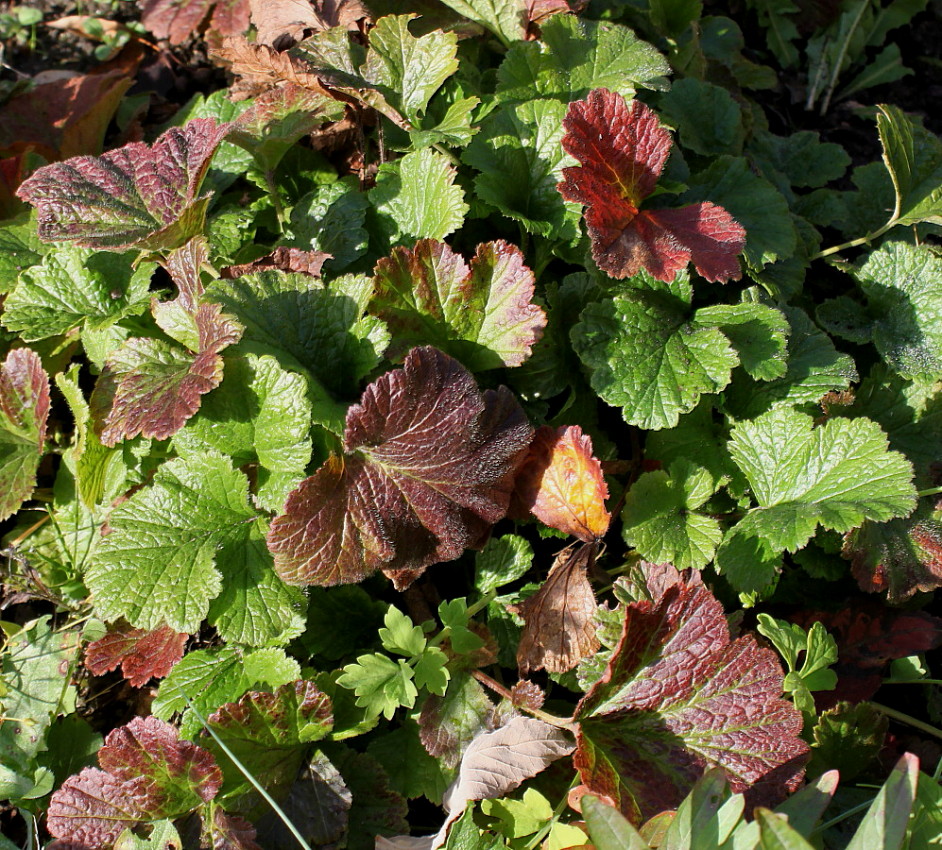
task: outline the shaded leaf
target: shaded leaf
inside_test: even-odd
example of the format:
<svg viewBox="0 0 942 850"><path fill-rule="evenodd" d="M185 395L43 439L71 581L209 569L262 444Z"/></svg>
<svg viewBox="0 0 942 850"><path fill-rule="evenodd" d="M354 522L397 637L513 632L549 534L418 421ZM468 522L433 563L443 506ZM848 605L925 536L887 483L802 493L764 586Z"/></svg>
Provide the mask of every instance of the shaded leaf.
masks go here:
<svg viewBox="0 0 942 850"><path fill-rule="evenodd" d="M871 765L883 747L889 719L866 702L855 704L841 703L821 713L813 729L812 759L808 771L813 775L828 769L838 769L843 782L852 781Z"/></svg>
<svg viewBox="0 0 942 850"><path fill-rule="evenodd" d="M446 767L457 766L466 748L478 733L487 728L493 712L493 705L481 686L469 673L462 672L453 676L444 695L440 696L432 694L425 700L418 720L420 740L430 755L441 760Z"/></svg>
<svg viewBox="0 0 942 850"><path fill-rule="evenodd" d="M895 850L903 846L911 811L915 802L917 784L919 780L919 759L911 753L907 753L900 758L864 816L860 826L847 846L846 850L866 850L873 847L880 847L886 850Z"/></svg>
<svg viewBox="0 0 942 850"><path fill-rule="evenodd" d="M314 277L320 277L322 267L327 260L331 259L331 254L320 251L307 251L291 247L279 246L271 253L245 264L224 267L219 274L222 279L230 279L239 278L257 272L269 270L275 270L287 273L295 273L304 274Z"/></svg>
<svg viewBox="0 0 942 850"><path fill-rule="evenodd" d="M562 673L572 668L583 658L599 648L594 617L597 605L594 592L588 580L587 571L594 563L598 548L595 541L568 548L557 556L546 580L539 591L514 607L514 611L526 621L517 651L517 660L520 674L525 676L531 670L546 669L550 672Z"/></svg>
<svg viewBox="0 0 942 850"><path fill-rule="evenodd" d="M400 587L407 586L429 565L458 557L466 547L481 547L491 525L506 513L514 475L533 432L514 398L505 388L480 394L471 375L455 361L434 349L413 349L401 369L385 374L367 388L360 404L352 406L347 414L343 458L333 457L289 496L284 513L273 521L268 540L280 576L290 583L326 585L355 582L379 568Z"/></svg>
<svg viewBox="0 0 942 850"><path fill-rule="evenodd" d="M217 125L212 119L195 119L183 128L170 128L151 146L136 141L98 157L83 156L41 168L22 184L16 195L37 207L40 236L46 241L71 241L80 246L110 249L133 247L155 250L175 248L201 232L208 198L198 193L216 149L230 129L228 124Z"/></svg>
<svg viewBox="0 0 942 850"><path fill-rule="evenodd" d="M423 797L434 803L439 802L453 775L453 771L445 766L443 761L430 754L421 742L419 729L414 721L406 719L400 727L389 733L376 738L369 744L368 753L379 761L387 772L392 786L408 799Z"/></svg>
<svg viewBox="0 0 942 850"><path fill-rule="evenodd" d="M515 499L543 523L587 542L604 537L608 530L611 517L604 505L609 493L599 460L594 456L591 438L578 426L540 427L537 431L527 456L518 473L515 488Z"/></svg>
<svg viewBox="0 0 942 850"><path fill-rule="evenodd" d="M502 366L518 366L527 359L533 346L539 339L547 320L542 309L533 303L534 279L518 248L503 241L480 244L469 265L446 244L423 238L411 251L403 247L395 248L390 256L379 261L375 269L373 298L370 303L371 312L386 322L394 338L387 356L400 357L417 344L432 344L453 355L473 372Z"/></svg>
<svg viewBox="0 0 942 850"><path fill-rule="evenodd" d="M107 635L89 644L85 651L85 666L93 675L100 676L121 665L124 678L134 687L142 687L150 678L163 678L183 655L187 634L177 632L165 625L150 631L133 628L125 622L120 622L110 627Z"/></svg>
<svg viewBox="0 0 942 850"><path fill-rule="evenodd" d="M708 280L738 279L741 274L736 257L745 245L746 231L721 207L706 201L679 209L639 210L642 201L652 193L671 149L669 133L659 126L656 115L637 99L629 106L621 96L604 89L596 89L585 100L571 103L564 122L563 148L580 162L580 166L564 168L559 190L565 199L583 204L595 262L613 278L633 277L642 267L658 280L669 281L692 260L698 272Z"/></svg>
<svg viewBox="0 0 942 850"><path fill-rule="evenodd" d="M783 675L773 651L758 647L751 634L731 641L722 606L703 585L682 582L668 586L657 601L632 603L626 607L622 638L603 676L579 703L575 716L580 725L574 762L588 791L611 798L629 819L638 822L680 802L698 777L710 766L721 766L735 792L748 790L758 796L780 797L800 783L808 748L799 737L802 726L801 714L781 697Z"/></svg>
<svg viewBox="0 0 942 850"><path fill-rule="evenodd" d="M256 833L255 827L239 815L228 814L221 808L213 808L212 813L212 820L208 822L206 818L203 819L203 835L213 850L261 850L259 844L255 842Z"/></svg>
<svg viewBox="0 0 942 850"><path fill-rule="evenodd" d="M230 36L242 33L248 29L250 0L141 0L141 24L158 39L166 39L173 45L181 44L188 40L212 12L209 28L221 34Z"/></svg>

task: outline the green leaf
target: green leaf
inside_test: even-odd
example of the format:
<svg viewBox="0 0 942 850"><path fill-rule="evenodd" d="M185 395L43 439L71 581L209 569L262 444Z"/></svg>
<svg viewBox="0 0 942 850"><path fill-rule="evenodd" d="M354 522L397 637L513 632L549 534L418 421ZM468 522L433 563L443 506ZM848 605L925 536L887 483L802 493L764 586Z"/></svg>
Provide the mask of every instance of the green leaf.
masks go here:
<svg viewBox="0 0 942 850"><path fill-rule="evenodd" d="M251 688L265 687L274 689L300 678L300 668L296 661L288 657L282 649L266 648L246 653L232 645L215 648L191 651L180 660L162 682L152 706L154 716L167 720L176 713L182 713L181 734L185 737L190 737L203 728L203 723L190 708L190 702L204 719L224 703L237 701Z"/></svg>
<svg viewBox="0 0 942 850"><path fill-rule="evenodd" d="M942 377L942 260L927 248L914 246L903 242L888 242L870 254L860 269L852 272L867 296L870 336L884 360L896 371L906 378L932 379Z"/></svg>
<svg viewBox="0 0 942 850"><path fill-rule="evenodd" d="M660 113L665 122L677 130L682 145L698 154L711 157L726 154L738 155L741 151L743 139L745 134L740 107L725 88L687 76L674 82L669 92L662 94L659 101Z"/></svg>
<svg viewBox="0 0 942 850"><path fill-rule="evenodd" d="M806 841L804 837L790 826L787 818L764 809L758 807L755 816L760 828L760 838L759 849L764 850L813 850L813 846Z"/></svg>
<svg viewBox="0 0 942 850"><path fill-rule="evenodd" d="M390 720L400 706L410 708L414 706L418 691L413 681L414 675L413 669L402 659L394 660L377 653L360 655L355 663L346 665L337 681L339 685L354 691L357 696L357 705L365 708L368 716L382 715Z"/></svg>
<svg viewBox="0 0 942 850"><path fill-rule="evenodd" d="M526 33L526 7L520 0L441 0L448 6L463 16L476 23L493 33L507 46L523 39Z"/></svg>
<svg viewBox="0 0 942 850"><path fill-rule="evenodd" d="M562 177L562 168L576 164L576 160L564 151L560 142L563 132L562 122L567 106L555 100L538 99L517 104L508 104L498 108L482 124L480 130L461 158L480 172L474 180L477 196L511 218L520 221L528 231L568 243L579 237L580 205L564 201L556 188Z"/></svg>
<svg viewBox="0 0 942 850"><path fill-rule="evenodd" d="M766 381L782 377L787 371L786 347L789 330L788 321L780 310L760 303L743 302L735 305L716 304L702 308L696 314L697 324L705 327L716 326L720 328L736 350L743 368L753 379Z"/></svg>
<svg viewBox="0 0 942 850"><path fill-rule="evenodd" d="M713 161L709 168L693 176L689 181L690 189L680 197L685 202L710 201L724 208L746 231L745 259L752 269L761 269L768 264L791 257L796 248L797 235L785 198L766 180L754 174L744 157L720 156Z"/></svg>
<svg viewBox="0 0 942 850"><path fill-rule="evenodd" d="M457 172L443 155L429 148L422 148L395 161L382 164L377 174L376 185L369 193L370 200L382 216L387 219L387 228L391 231L393 241L406 241L410 238L430 238L440 240L461 227L468 209L461 187L454 184Z"/></svg>
<svg viewBox="0 0 942 850"><path fill-rule="evenodd" d="M533 557L533 551L529 541L518 535L509 534L498 537L492 537L481 552L475 554L475 568L474 587L482 595L512 582L521 577L530 568Z"/></svg>
<svg viewBox="0 0 942 850"><path fill-rule="evenodd" d="M543 310L533 302L535 280L519 249L502 240L480 244L469 265L446 244L422 239L411 251L403 247L395 248L390 257L379 260L375 269L375 293L370 305L371 312L386 322L394 338L386 357L397 360L419 345L430 344L455 356L470 370L478 371L506 366L517 366L526 360L547 322Z"/></svg>
<svg viewBox="0 0 942 850"><path fill-rule="evenodd" d="M906 225L926 221L942 225L942 140L911 120L900 108L890 105L878 105L877 126L883 150L883 159L894 185L896 204L892 218L896 223Z"/></svg>
<svg viewBox="0 0 942 850"><path fill-rule="evenodd" d="M808 770L812 776L827 770L839 770L842 782L851 782L871 766L883 747L888 725L888 718L866 702L856 704L840 703L821 714L813 728L812 760Z"/></svg>
<svg viewBox="0 0 942 850"><path fill-rule="evenodd" d="M649 845L625 817L614 807L601 801L597 797L587 794L580 799L588 831L596 850L649 850Z"/></svg>
<svg viewBox="0 0 942 850"><path fill-rule="evenodd" d="M624 541L635 548L644 559L656 563L671 562L679 569L701 568L710 562L722 538L719 520L696 511L714 494L716 485L713 477L707 470L686 461L676 461L670 468L670 473L660 470L643 473L633 484L626 497L622 515Z"/></svg>
<svg viewBox="0 0 942 850"><path fill-rule="evenodd" d="M659 284L644 272L633 278L638 287L625 289L611 299L590 304L571 333L573 347L590 371L590 384L606 403L622 408L624 420L639 427L653 430L675 426L680 415L694 409L702 394L717 392L725 387L738 360L727 339L718 328L698 326L697 314L690 311L691 288L685 271L671 284Z"/></svg>
<svg viewBox="0 0 942 850"><path fill-rule="evenodd" d="M406 718L401 726L394 731L373 739L366 751L384 766L393 787L409 800L425 796L434 803L438 803L451 780L453 771L445 768L442 763L427 752L419 738L419 729L414 720Z"/></svg>
<svg viewBox="0 0 942 850"><path fill-rule="evenodd" d="M845 850L869 850L874 847L883 850L897 850L902 847L910 814L914 805L919 774L919 760L915 755L908 753L901 757L864 816L860 826L847 846Z"/></svg>
<svg viewBox="0 0 942 850"><path fill-rule="evenodd" d="M495 827L508 839L516 839L535 834L553 816L553 808L548 799L533 787L525 789L521 799L503 798L482 800L481 812L489 817L497 818L500 823Z"/></svg>
<svg viewBox="0 0 942 850"><path fill-rule="evenodd" d="M748 480L758 507L753 509L734 527L717 552L717 565L739 590L759 589L770 583L774 557L783 550L796 551L808 542L818 525L840 532L850 531L868 519L883 521L908 514L916 504L911 465L900 453L888 451L887 438L876 423L866 419L832 420L815 429L812 418L793 410L778 408L751 421L734 426L729 452ZM744 554L757 545L762 549L757 566L750 562Z"/></svg>
<svg viewBox="0 0 942 850"><path fill-rule="evenodd" d="M446 666L449 660L448 656L439 647L427 647L418 657L413 665L416 686L437 695L443 695L446 691L450 676L450 672Z"/></svg>
<svg viewBox="0 0 942 850"><path fill-rule="evenodd" d="M439 617L444 627L449 629L448 639L454 651L460 654L466 654L474 652L482 647L484 643L483 639L468 628L469 618L466 600L462 597L442 602L439 606L438 611Z"/></svg>
<svg viewBox="0 0 942 850"><path fill-rule="evenodd" d="M850 162L850 158L841 146L832 142L821 142L819 133L810 131L800 131L784 137L774 135L766 131L760 130L753 133L748 145L747 152L749 159L756 164L763 176L775 183L773 175L780 174L790 186L798 188L811 188L822 187L841 178Z"/></svg>
<svg viewBox="0 0 942 850"><path fill-rule="evenodd" d="M5 787L15 774L18 786L10 796L26 797L35 785L36 756L46 748L46 736L57 714L75 711L76 688L71 683L71 672L81 645L81 632L74 629L53 630L50 626L50 618L45 616L28 624L10 639L4 648L0 678L0 708L4 719L0 726L0 785Z"/></svg>
<svg viewBox="0 0 942 850"><path fill-rule="evenodd" d="M385 627L379 630L379 637L385 649L408 657L421 655L427 644L422 627L413 624L411 619L394 606L390 605L384 618Z"/></svg>
<svg viewBox="0 0 942 850"><path fill-rule="evenodd" d="M36 473L45 448L47 420L50 402L50 390L48 377L43 369L40 357L32 349L21 348L9 351L0 369L0 519L5 519L18 510L24 500L30 497L36 485Z"/></svg>
<svg viewBox="0 0 942 850"><path fill-rule="evenodd" d="M858 376L851 356L837 351L829 337L818 328L800 308L784 307L783 311L790 325L788 340L786 373L781 377L761 382L747 376L738 376L724 395L726 410L738 419L753 418L777 406L791 406L816 404L829 391L847 389Z"/></svg>
<svg viewBox="0 0 942 850"><path fill-rule="evenodd" d="M377 365L390 339L381 320L365 314L373 289L372 281L367 277L349 275L338 278L326 285L306 275L264 271L229 281L218 281L206 290L206 298L222 305L227 312L236 316L246 329L239 350L275 355L283 367L309 372L314 380L338 397L356 396L358 382ZM316 422L337 414L343 421L344 409L332 410L334 406L322 393L316 400L323 409L311 411Z"/></svg>
<svg viewBox="0 0 942 850"><path fill-rule="evenodd" d="M173 447L181 456L196 455L212 450L229 455L236 466L257 465L256 497L259 507L276 512L282 507L288 494L304 477L305 468L311 457L310 416L306 382L302 376L281 368L273 357L248 355L227 360L225 377L220 387L206 397L199 411L173 439Z"/></svg>
<svg viewBox="0 0 942 850"><path fill-rule="evenodd" d="M408 24L418 16L411 14L381 17L369 34L369 50L361 72L379 91L411 121L415 121L424 114L430 98L446 79L458 69L456 34L436 30L416 39L409 31Z"/></svg>
<svg viewBox="0 0 942 850"><path fill-rule="evenodd" d="M264 543L267 524L248 503L248 482L242 472L233 469L229 460L209 450L201 455L167 461L158 471L151 486L141 490L113 512L109 521L110 533L105 536L86 575L100 615L110 621L122 616L138 628L153 629L165 623L180 632L194 632L210 611L210 603L224 590L224 595L211 611L225 637L259 643L288 639L302 631L301 596L274 575L272 562Z"/></svg>
<svg viewBox="0 0 942 850"><path fill-rule="evenodd" d="M16 283L19 274L24 270L41 262L43 255L52 247L40 241L35 219L26 213L0 224L0 294L4 294L12 290Z"/></svg>
<svg viewBox="0 0 942 850"><path fill-rule="evenodd" d="M814 722L816 711L812 691L833 690L837 683L837 674L828 668L838 660L837 642L826 631L821 622L815 622L807 632L798 625L775 619L761 612L758 616L758 631L770 640L785 660L789 670L784 681L784 692L791 694L797 708L801 710L807 722ZM800 655L804 655L800 668L797 662Z"/></svg>
<svg viewBox="0 0 942 850"><path fill-rule="evenodd" d="M319 251L331 254L333 258L326 261L325 266L333 271L345 268L364 254L368 246L368 234L364 226L366 212L370 205L365 194L359 191L353 176L320 187L301 198L291 211L290 228L293 235L287 244L307 250Z"/></svg>
<svg viewBox="0 0 942 850"><path fill-rule="evenodd" d="M664 35L675 37L681 34L692 23L700 19L703 9L702 0L650 0L649 5L652 24Z"/></svg>
<svg viewBox="0 0 942 850"><path fill-rule="evenodd" d="M450 679L446 692L442 695L431 695L425 699L419 718L421 740L426 750L448 768L457 767L465 750L478 733L485 729L493 714L493 705L480 684L468 672L458 672Z"/></svg>
<svg viewBox="0 0 942 850"><path fill-rule="evenodd" d="M309 587L306 592L308 597L308 614L307 627L299 641L310 655L318 655L330 661L334 661L352 655L356 650L373 644L389 607L380 600L374 599L357 584L331 588Z"/></svg>
<svg viewBox="0 0 942 850"><path fill-rule="evenodd" d="M521 42L512 46L498 70L497 98L502 101L525 102L538 98L552 98L565 103L582 98L595 88L606 88L627 97L633 96L637 87L653 89L667 89L665 77L671 73L670 66L654 47L637 38L631 29L620 24L587 20L571 15L560 14L550 18L541 24L541 40L537 42Z"/></svg>

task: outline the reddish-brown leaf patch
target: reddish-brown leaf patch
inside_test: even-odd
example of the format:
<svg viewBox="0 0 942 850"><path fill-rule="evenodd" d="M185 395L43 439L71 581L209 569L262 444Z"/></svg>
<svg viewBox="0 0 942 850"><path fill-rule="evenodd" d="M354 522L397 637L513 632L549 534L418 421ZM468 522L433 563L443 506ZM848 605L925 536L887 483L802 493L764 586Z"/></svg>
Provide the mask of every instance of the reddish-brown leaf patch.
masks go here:
<svg viewBox="0 0 942 850"><path fill-rule="evenodd" d="M629 104L619 94L596 88L584 100L571 103L564 122L563 148L582 164L563 169L564 180L557 187L565 199L583 204L595 262L613 278L631 278L643 268L658 280L669 281L691 261L700 275L713 282L740 278L741 274L737 258L745 246L745 231L724 209L706 201L681 208L641 210L642 202L652 193L672 147L669 133L660 127L655 113L637 99Z"/></svg>
<svg viewBox="0 0 942 850"><path fill-rule="evenodd" d="M141 687L152 678L162 678L168 674L176 662L182 658L187 634L175 632L167 626L150 631L133 628L123 620L111 627L105 636L89 644L85 651L85 665L93 675L100 676L121 665L123 677L134 687Z"/></svg>

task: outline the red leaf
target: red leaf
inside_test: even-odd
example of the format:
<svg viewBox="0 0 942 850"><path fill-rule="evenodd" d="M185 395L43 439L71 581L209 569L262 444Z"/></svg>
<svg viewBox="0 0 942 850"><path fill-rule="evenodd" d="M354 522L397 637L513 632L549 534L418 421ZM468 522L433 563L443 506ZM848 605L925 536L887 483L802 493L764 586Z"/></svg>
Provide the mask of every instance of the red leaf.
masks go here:
<svg viewBox="0 0 942 850"><path fill-rule="evenodd" d="M165 817L175 818L195 808L200 801L207 802L215 797L222 783L222 774L210 752L188 741L180 741L177 728L153 716L134 718L131 722L110 732L98 754L99 763L105 771L126 782L143 779L152 803L147 806L147 815L153 819Z"/></svg>
<svg viewBox="0 0 942 850"><path fill-rule="evenodd" d="M103 444L112 446L122 439L130 439L140 434L146 437L161 440L175 434L200 407L202 396L220 384L223 374L223 360L219 352L240 339L243 330L215 304L206 303L199 305L192 318L197 334L197 351L191 353L151 338L131 338L108 357L90 400L95 423L101 427L100 438Z"/></svg>
<svg viewBox="0 0 942 850"><path fill-rule="evenodd" d="M141 4L141 24L158 39L166 39L173 45L184 43L197 31L212 9L210 28L223 35L237 35L247 32L249 25L249 0L144 0Z"/></svg>
<svg viewBox="0 0 942 850"><path fill-rule="evenodd" d="M170 128L151 146L136 141L98 157L82 156L41 168L22 184L16 195L37 207L40 237L46 241L69 240L81 246L121 250L131 247L142 247L154 250L175 248L201 232L205 217L206 197L199 197L199 190L214 153L229 129L229 124L217 125L213 119L194 119L183 128Z"/></svg>
<svg viewBox="0 0 942 850"><path fill-rule="evenodd" d="M132 827L148 816L144 812L151 801L143 777L128 783L111 774L95 768L85 768L78 774L70 777L52 794L47 817L47 828L51 835L70 843L72 847L91 848L109 847L126 828Z"/></svg>
<svg viewBox="0 0 942 850"><path fill-rule="evenodd" d="M125 69L113 69L106 72L81 75L36 86L27 92L10 98L0 110L0 151L21 151L27 145L49 161L100 152L107 128L124 94L133 82Z"/></svg>
<svg viewBox="0 0 942 850"><path fill-rule="evenodd" d="M533 433L514 396L505 387L480 393L471 374L452 358L432 348L420 348L407 355L403 368L387 373L367 387L360 403L347 410L343 457L332 457L288 497L284 513L273 521L267 540L279 575L288 583L329 585L356 582L380 568L400 590L412 582L429 565L457 558L466 549L482 546L493 524L505 515L515 473Z"/></svg>
<svg viewBox="0 0 942 850"><path fill-rule="evenodd" d="M722 606L703 585L680 583L667 587L659 601L628 604L622 636L604 674L577 706L575 717L580 723L574 762L588 791L611 798L626 816L637 822L677 806L706 768L721 766L735 792L748 791L764 803L795 789L801 780L809 748L800 738L802 716L788 701L781 699L783 674L774 651L758 647L751 634L731 642Z"/></svg>
<svg viewBox="0 0 942 850"><path fill-rule="evenodd" d="M161 678L167 675L175 663L182 658L187 635L175 632L167 626L151 631L136 629L122 621L110 627L107 635L89 644L85 651L85 665L93 675L100 676L121 665L124 678L134 687L142 687L150 678Z"/></svg>
<svg viewBox="0 0 942 850"><path fill-rule="evenodd" d="M529 671L544 668L551 672L560 673L568 671L583 658L599 649L600 643L597 637L594 616L597 604L594 592L587 578L587 568L594 562L598 546L593 542L569 548L558 555L544 584L534 595L515 606L515 610L525 621L517 653L517 660L520 673L525 676Z"/></svg>
<svg viewBox="0 0 942 850"><path fill-rule="evenodd" d="M670 137L651 110L637 99L628 104L621 96L605 89L594 89L585 100L571 103L564 122L563 148L582 164L563 169L564 180L557 187L565 199L583 204L594 257L599 267L615 278L631 277L644 268L658 280L669 281L691 261L705 279L724 281L741 277L737 256L745 246L745 230L721 207L705 202L678 209L639 210L643 200L652 193L672 147Z"/></svg>
<svg viewBox="0 0 942 850"><path fill-rule="evenodd" d="M882 685L884 668L890 661L934 649L942 645L942 620L922 611L896 611L874 602L849 603L836 612L810 611L793 616L792 620L807 629L816 621L820 621L836 640L838 647L838 663L831 668L838 674L838 684L834 690L818 692L815 696L819 711L829 708L841 701L858 702L869 699Z"/></svg>
<svg viewBox="0 0 942 850"><path fill-rule="evenodd" d="M220 807L212 809L212 822L207 822L204 817L203 828L203 836L204 842L200 845L210 847L214 850L263 850L256 842L256 831L252 824L240 816L228 814Z"/></svg>
<svg viewBox="0 0 942 850"><path fill-rule="evenodd" d="M272 253L248 263L222 268L219 276L224 279L234 279L255 272L270 269L274 269L290 273L303 273L315 277L320 277L322 267L326 261L333 256L329 253L318 251L306 251L301 249L279 246Z"/></svg>
<svg viewBox="0 0 942 850"><path fill-rule="evenodd" d="M222 784L222 774L209 751L187 741L180 741L176 728L154 717L136 717L128 724L109 733L98 755L102 770L87 767L77 775L68 778L52 796L48 812L47 828L53 836L73 845L90 848L109 847L123 830L144 821L181 817L214 798Z"/></svg>
<svg viewBox="0 0 942 850"><path fill-rule="evenodd" d="M594 457L591 438L583 433L579 426L562 426L556 429L542 425L537 431L527 457L518 474L514 497L543 523L587 542L601 538L607 533L611 517L605 506L608 491L599 461Z"/></svg>
<svg viewBox="0 0 942 850"><path fill-rule="evenodd" d="M0 521L12 515L32 493L36 482L36 472L44 449L50 400L49 381L39 356L30 349L22 348L10 351L0 368L0 450L2 457L0 464Z"/></svg>

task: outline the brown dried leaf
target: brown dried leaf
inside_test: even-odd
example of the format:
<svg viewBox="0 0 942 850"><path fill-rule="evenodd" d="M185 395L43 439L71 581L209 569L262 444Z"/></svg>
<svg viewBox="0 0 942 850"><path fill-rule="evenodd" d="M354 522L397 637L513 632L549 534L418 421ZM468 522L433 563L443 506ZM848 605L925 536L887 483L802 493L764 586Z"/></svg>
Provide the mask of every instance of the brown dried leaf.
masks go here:
<svg viewBox="0 0 942 850"><path fill-rule="evenodd" d="M234 89L244 98L266 90L279 83L289 82L329 95L321 83L319 76L311 71L306 63L286 53L281 53L267 45L249 43L244 36L225 38L221 48L211 51L211 55L229 65L232 73L240 78Z"/></svg>
<svg viewBox="0 0 942 850"><path fill-rule="evenodd" d="M545 700L545 694L541 688L536 684L526 679L520 679L511 689L511 700L514 706L523 707L533 710L539 710L542 706Z"/></svg>
<svg viewBox="0 0 942 850"><path fill-rule="evenodd" d="M279 246L272 253L248 263L222 268L219 276L224 279L233 279L254 272L272 269L292 273L301 273L320 278L322 266L327 260L332 258L331 254L319 251L306 251L301 249Z"/></svg>
<svg viewBox="0 0 942 850"><path fill-rule="evenodd" d="M251 8L251 20L258 30L257 43L271 46L278 50L286 50L310 34L339 26L355 29L358 21L369 18L369 12L359 0L316 0L313 4L307 0L249 0Z"/></svg>
<svg viewBox="0 0 942 850"><path fill-rule="evenodd" d="M545 669L551 672L562 673L572 668L584 657L600 648L594 618L597 602L587 576L587 569L595 560L598 544L594 542L564 549L557 557L547 579L539 591L518 605L515 610L526 622L517 651L518 668L523 676L531 670Z"/></svg>

